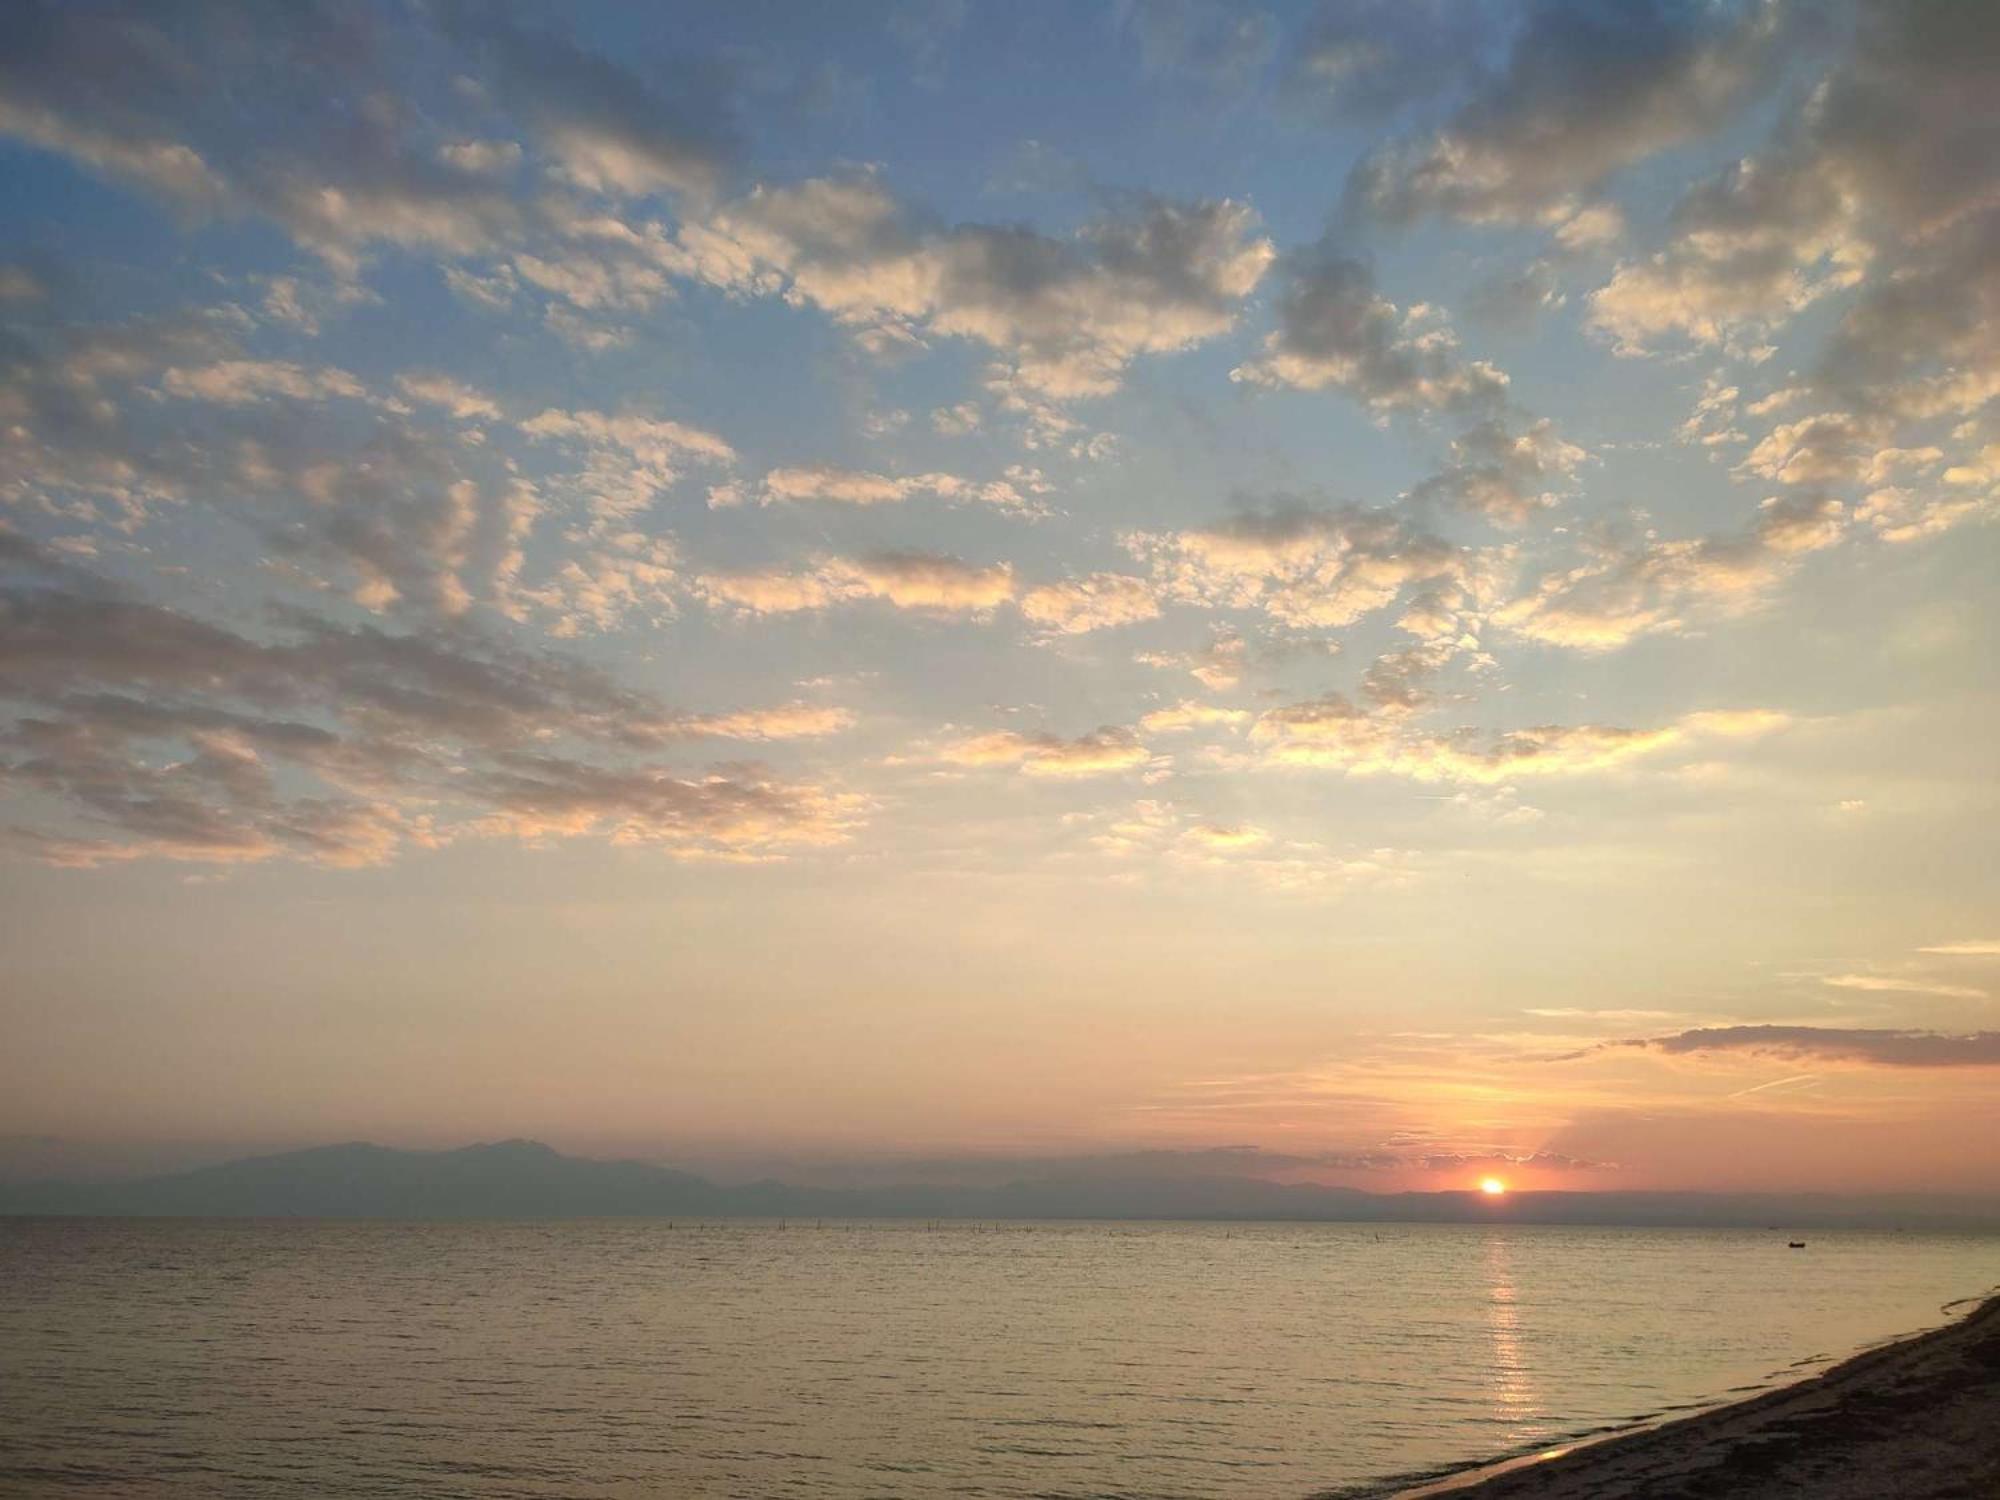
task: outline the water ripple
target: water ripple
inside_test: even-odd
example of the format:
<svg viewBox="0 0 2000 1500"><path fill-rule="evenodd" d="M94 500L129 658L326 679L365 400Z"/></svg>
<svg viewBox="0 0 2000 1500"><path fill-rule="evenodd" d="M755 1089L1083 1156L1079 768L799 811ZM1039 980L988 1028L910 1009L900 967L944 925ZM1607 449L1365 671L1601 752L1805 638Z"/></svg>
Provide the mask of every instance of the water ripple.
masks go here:
<svg viewBox="0 0 2000 1500"><path fill-rule="evenodd" d="M1992 1240L1908 1235L1817 1234L1810 1266L1760 1233L1411 1226L1042 1225L1007 1235L896 1224L781 1231L774 1224L617 1221L522 1224L0 1220L0 1491L27 1496L191 1496L710 1500L806 1493L818 1500L1206 1500L1344 1493L1714 1400L1938 1318L1940 1305L1988 1282Z"/></svg>

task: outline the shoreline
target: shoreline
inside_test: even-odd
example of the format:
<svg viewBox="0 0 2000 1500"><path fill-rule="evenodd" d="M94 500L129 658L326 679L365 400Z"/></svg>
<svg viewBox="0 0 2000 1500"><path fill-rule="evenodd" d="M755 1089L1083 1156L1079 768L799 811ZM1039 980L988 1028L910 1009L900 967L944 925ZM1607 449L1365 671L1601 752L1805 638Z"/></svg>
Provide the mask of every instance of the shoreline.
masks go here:
<svg viewBox="0 0 2000 1500"><path fill-rule="evenodd" d="M2000 1494L2000 1291L1947 1304L1945 1310L1977 1304L1945 1324L1864 1349L1810 1377L1691 1414L1568 1442L1374 1492L1385 1500L1741 1500L1771 1500L1808 1494L1827 1500L1976 1500Z"/></svg>

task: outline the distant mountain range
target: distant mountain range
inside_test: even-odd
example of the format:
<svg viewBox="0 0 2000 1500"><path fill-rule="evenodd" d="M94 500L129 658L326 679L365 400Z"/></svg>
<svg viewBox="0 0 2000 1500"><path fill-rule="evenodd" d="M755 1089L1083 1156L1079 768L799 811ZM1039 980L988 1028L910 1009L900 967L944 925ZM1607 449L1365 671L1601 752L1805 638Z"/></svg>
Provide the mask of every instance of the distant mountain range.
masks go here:
<svg viewBox="0 0 2000 1500"><path fill-rule="evenodd" d="M1381 1194L1346 1188L1285 1184L1243 1175L1046 1174L993 1186L802 1187L774 1181L729 1185L640 1161L573 1158L533 1141L514 1140L441 1151L417 1151L354 1143L249 1158L180 1173L115 1183L48 1182L0 1187L0 1214L451 1219L532 1219L594 1216L987 1219L1187 1219L1414 1222L1504 1222L1582 1225L2000 1229L2000 1201L1927 1196L1848 1198L1828 1196L1613 1192L1517 1192L1495 1201L1467 1191Z"/></svg>

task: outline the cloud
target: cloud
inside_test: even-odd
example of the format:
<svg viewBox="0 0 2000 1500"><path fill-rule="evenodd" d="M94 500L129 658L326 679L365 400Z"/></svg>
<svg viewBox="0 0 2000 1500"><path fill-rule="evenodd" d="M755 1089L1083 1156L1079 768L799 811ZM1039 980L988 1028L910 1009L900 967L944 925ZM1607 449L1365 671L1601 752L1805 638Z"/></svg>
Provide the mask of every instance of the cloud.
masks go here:
<svg viewBox="0 0 2000 1500"><path fill-rule="evenodd" d="M1335 124L1367 123L1463 86L1478 74L1479 61L1497 41L1498 8L1449 0L1340 0L1318 6L1295 40L1285 60L1281 97L1294 111Z"/></svg>
<svg viewBox="0 0 2000 1500"><path fill-rule="evenodd" d="M1378 656L1364 672L1361 687L1362 695L1378 708L1402 712L1411 712L1428 707L1434 699L1428 681L1449 662L1456 648L1452 643L1433 639L1422 644Z"/></svg>
<svg viewBox="0 0 2000 1500"><path fill-rule="evenodd" d="M1380 149L1355 165L1346 190L1350 204L1372 216L1399 225L1433 213L1474 221L1532 221L1560 214L1618 169L1724 125L1780 61L1788 7L1765 0L1694 6L1659 0L1604 6L1581 0L1539 0L1525 7L1501 68L1485 75L1443 128ZM1430 65L1449 81L1449 60ZM1450 7L1454 23L1466 8Z"/></svg>
<svg viewBox="0 0 2000 1500"><path fill-rule="evenodd" d="M1931 1069L1965 1067L2000 1067L2000 1031L1957 1034L1891 1029L1843 1029L1806 1026L1750 1025L1690 1030L1669 1036L1608 1043L1599 1048L1635 1048L1675 1055L1744 1052L1794 1059L1855 1063L1892 1068Z"/></svg>
<svg viewBox="0 0 2000 1500"><path fill-rule="evenodd" d="M1614 203L1597 202L1584 205L1557 225L1554 236L1558 247L1574 254L1581 254L1613 245L1623 238L1628 230L1623 209Z"/></svg>
<svg viewBox="0 0 2000 1500"><path fill-rule="evenodd" d="M447 375L437 374L405 374L397 377L397 387L411 400L440 408L456 419L463 421L498 421L503 414L494 398Z"/></svg>
<svg viewBox="0 0 2000 1500"><path fill-rule="evenodd" d="M870 591L856 583L836 561L817 570L802 572L780 569L705 573L692 580L693 591L711 606L730 609L749 615L770 615L822 610L853 599L870 597Z"/></svg>
<svg viewBox="0 0 2000 1500"><path fill-rule="evenodd" d="M1554 268L1548 260L1539 258L1511 271L1495 274L1470 288L1464 307L1471 320L1493 328L1518 332L1528 330L1540 315L1560 309L1568 300L1561 288Z"/></svg>
<svg viewBox="0 0 2000 1500"><path fill-rule="evenodd" d="M1095 573L1060 583L1039 586L1024 593L1020 600L1021 615L1031 623L1060 634L1076 634L1157 618L1160 611L1154 588L1147 579L1107 572Z"/></svg>
<svg viewBox="0 0 2000 1500"><path fill-rule="evenodd" d="M651 768L613 767L542 756L512 755L468 778L468 787L489 809L471 825L474 832L531 840L593 836L618 844L658 846L681 857L710 857L740 860L774 858L791 847L835 845L848 839L863 804L857 797L809 785L782 782L753 767L689 778Z"/></svg>
<svg viewBox="0 0 2000 1500"><path fill-rule="evenodd" d="M439 148L438 154L441 160L460 170L485 175L510 173L519 167L523 153L518 142L469 140L449 142Z"/></svg>
<svg viewBox="0 0 2000 1500"><path fill-rule="evenodd" d="M388 244L485 265L444 267L454 289L500 309L524 286L552 295L546 326L585 348L612 348L632 335L602 315L650 308L680 279L821 308L878 353L912 349L928 338L965 338L993 350L1003 380L1046 401L1113 391L1134 358L1184 349L1226 333L1275 253L1245 205L1124 196L1072 235L1050 235L1003 223L946 225L894 198L870 171L759 188L725 202L724 181L738 148L735 69L719 58L689 60L649 48L641 70L592 51L556 28L524 29L497 12L460 7L311 12L283 23L255 7L189 4L97 6L86 18L67 7L32 3L14 10L14 45L0 49L0 130L153 190L193 213L262 214L350 279L373 248ZM516 163L553 169L531 201L515 191ZM665 194L680 220L640 219L637 205Z"/></svg>
<svg viewBox="0 0 2000 1500"><path fill-rule="evenodd" d="M402 109L357 107L357 100L409 92L408 72L436 65L440 39L413 9L366 11L321 7L279 15L265 7L184 3L100 5L87 10L31 0L10 8L0 51L0 131L156 194L188 215L257 214L276 222L296 241L347 273L370 244L389 243L455 254L471 254L521 230L521 208L487 174L463 170L412 140L417 122Z"/></svg>
<svg viewBox="0 0 2000 1500"><path fill-rule="evenodd" d="M1920 947L1917 951L1929 954L1969 957L1985 957L2000 956L2000 939L1987 940L1973 940Z"/></svg>
<svg viewBox="0 0 2000 1500"><path fill-rule="evenodd" d="M1243 636L1232 631L1222 631L1205 647L1193 653L1143 652L1135 658L1140 664L1162 669L1185 670L1213 692L1236 686L1240 681L1251 656L1251 643Z"/></svg>
<svg viewBox="0 0 2000 1500"><path fill-rule="evenodd" d="M1589 322L1628 352L1636 352L1665 335L1680 334L1702 343L1719 344L1737 327L1781 321L1833 291L1853 286L1861 277L1862 250L1843 238L1828 233L1779 250L1765 243L1757 232L1709 230L1692 233L1681 247L1620 265L1607 283L1589 296ZM1798 210L1801 219L1821 217Z"/></svg>
<svg viewBox="0 0 2000 1500"><path fill-rule="evenodd" d="M1209 851L1226 854L1259 848L1271 842L1272 835L1266 830L1256 825L1200 823L1187 828L1184 837Z"/></svg>
<svg viewBox="0 0 2000 1500"><path fill-rule="evenodd" d="M1675 1018L1675 1013L1666 1011L1635 1009L1602 1009L1567 1007L1531 1007L1524 1010L1524 1014L1551 1019L1580 1019L1601 1022L1626 1023L1647 1020L1663 1020Z"/></svg>
<svg viewBox="0 0 2000 1500"><path fill-rule="evenodd" d="M586 468L570 483L600 520L623 520L649 509L680 477L686 464L728 467L737 458L731 445L713 433L678 422L631 413L609 415L595 410L567 411L551 408L520 424L522 432L532 439L565 442L583 447Z"/></svg>
<svg viewBox="0 0 2000 1500"><path fill-rule="evenodd" d="M479 76L502 108L527 123L570 180L589 191L630 198L665 192L711 196L738 147L728 67L710 58L697 64L648 50L649 80L552 29L523 30L493 11L460 9L449 12L448 30L470 52ZM464 161L454 163L474 171L491 171L488 160Z"/></svg>
<svg viewBox="0 0 2000 1500"><path fill-rule="evenodd" d="M1616 649L1643 635L1682 632L1697 611L1740 612L1757 606L1788 573L1801 555L1837 544L1844 535L1847 508L1824 494L1808 493L1765 501L1749 525L1737 533L1703 538L1622 543L1601 539L1585 540L1586 560L1571 568L1546 574L1524 594L1492 611L1492 620L1513 634L1545 644L1588 651Z"/></svg>
<svg viewBox="0 0 2000 1500"><path fill-rule="evenodd" d="M1116 389L1133 359L1183 350L1226 333L1275 255L1247 207L1227 200L1185 203L1135 195L1070 238L1050 237L1020 226L934 225L895 199L875 175L866 173L760 188L681 230L657 256L672 271L746 295L781 294L794 303L817 306L878 351L911 347L927 336L969 339L996 352L1006 382L1053 402L1104 395Z"/></svg>
<svg viewBox="0 0 2000 1500"><path fill-rule="evenodd" d="M473 629L418 633L341 626L293 611L256 637L130 595L0 531L0 675L7 711L0 725L0 786L45 814L42 826L13 826L9 842L42 860L82 865L145 857L221 862L290 857L338 865L380 863L404 849L502 832L521 837L598 835L659 845L679 855L764 856L845 839L864 809L851 794L742 765L692 773L640 758L697 736L768 740L823 735L846 725L844 712L795 704L723 714L687 714L620 687L580 661L521 650Z"/></svg>
<svg viewBox="0 0 2000 1500"><path fill-rule="evenodd" d="M864 506L901 503L924 493L946 501L972 501L1015 510L1033 510L1033 502L1008 480L977 482L939 471L895 477L875 473L844 469L829 465L777 468L766 474L761 497L764 504L780 502L820 502Z"/></svg>
<svg viewBox="0 0 2000 1500"><path fill-rule="evenodd" d="M1883 450L1886 433L1883 424L1842 412L1828 412L1774 425L1743 460L1744 469L1788 485L1822 485L1857 479L1865 472L1891 471L1897 467L1901 450Z"/></svg>
<svg viewBox="0 0 2000 1500"><path fill-rule="evenodd" d="M886 22L887 35L906 53L916 81L922 87L934 89L943 87L946 55L965 27L971 11L970 0L921 0L921 4L905 4L889 11Z"/></svg>
<svg viewBox="0 0 2000 1500"><path fill-rule="evenodd" d="M808 1163L791 1160L770 1163L768 1171L789 1181L805 1180L828 1187L899 1186L913 1182L1001 1187L1029 1182L1041 1184L1098 1182L1125 1185L1244 1179L1261 1182L1313 1182L1327 1171L1379 1174L1415 1170L1451 1170L1473 1164L1531 1166L1539 1171L1586 1170L1601 1165L1554 1152L1509 1153L1498 1148L1467 1147L1463 1155L1444 1150L1420 1151L1400 1142L1393 1146L1363 1142L1321 1150L1277 1151L1249 1144L1184 1149L1117 1150L1061 1155L974 1155Z"/></svg>
<svg viewBox="0 0 2000 1500"><path fill-rule="evenodd" d="M1219 727L1235 728L1251 718L1249 711L1223 708L1184 700L1172 706L1150 711L1141 718L1140 727L1149 734L1172 733Z"/></svg>
<svg viewBox="0 0 2000 1500"><path fill-rule="evenodd" d="M1137 879L1153 873L1169 881L1197 875L1236 884L1250 883L1274 894L1322 897L1358 887L1396 882L1401 876L1395 851L1375 850L1360 854L1342 854L1318 842L1290 837L1253 823L1223 819L1151 798L1137 801L1127 809L1073 819L1088 832L1088 846L1098 854L1116 862L1119 879Z"/></svg>
<svg viewBox="0 0 2000 1500"><path fill-rule="evenodd" d="M1538 1172L1592 1171L1605 1169L1609 1164L1577 1158L1564 1153L1544 1151L1516 1154L1498 1151L1475 1153L1448 1152L1427 1154L1415 1158L1414 1164L1430 1171L1452 1172L1491 1167L1512 1167Z"/></svg>
<svg viewBox="0 0 2000 1500"><path fill-rule="evenodd" d="M1852 46L1836 67L1782 117L1766 146L1690 189L1675 209L1667 246L1648 258L1625 264L1592 300L1594 322L1630 345L1675 334L1714 344L1742 327L1780 322L1830 291L1870 283L1840 321L1819 378L1854 397L1864 386L1937 364L1978 386L2000 372L1994 360L1994 117L1987 99L1994 30L1977 8L1866 0L1858 6Z"/></svg>
<svg viewBox="0 0 2000 1500"><path fill-rule="evenodd" d="M1878 540L1893 545L1928 539L1969 521L1990 519L2000 514L2000 486L1982 491L1992 478L1985 465L1977 469L1956 467L1945 473L1943 490L1929 485L1920 490L1905 486L1889 486L1869 492L1854 510L1855 523L1867 526Z"/></svg>
<svg viewBox="0 0 2000 1500"><path fill-rule="evenodd" d="M175 365L197 368L239 353L230 332L213 319L184 315L135 319L109 324L62 318L43 328L24 323L0 345L0 446L0 495L16 503L60 505L64 499L111 506L129 529L159 502L181 499L213 470L205 451L193 445L161 446L126 420L129 388Z"/></svg>
<svg viewBox="0 0 2000 1500"><path fill-rule="evenodd" d="M1844 312L1813 372L1815 384L1832 396L1898 423L1969 414L2000 395L2000 218L2000 168L1990 168L1988 182L1944 227L1927 234L1919 230L1883 254L1884 262Z"/></svg>
<svg viewBox="0 0 2000 1500"><path fill-rule="evenodd" d="M1812 551L1915 540L1990 511L1999 468L1980 423L1952 426L1990 394L1995 241L1980 29L1946 18L1928 40L1887 6L1856 10L1879 55L1844 57L1813 99L1772 97L1779 132L1660 221L1635 195L1630 226L1596 181L1728 117L1753 61L1774 78L1773 8L1744 0L1605 16L1539 0L1517 9L1416 3L1321 7L1282 62L1316 110L1408 137L1368 160L1385 218L1441 214L1539 225L1539 297L1600 262L1765 268L1746 306L1867 276L1810 326L1834 331L1818 365L1784 350L1770 382L1804 394L1760 412L1761 376L1735 369L1738 478L1779 497L1713 533L1472 545L1466 515L1514 527L1538 519L1585 474L1582 449L1507 401L1505 377L1458 346L1437 308L1401 305L1329 237L1282 260L1245 199L1176 200L1094 189L1063 225L948 221L871 169L795 166L751 188L730 65L692 72L654 50L615 59L472 7L389 5L286 19L234 4L30 4L0 22L0 125L14 145L151 192L185 218L290 232L306 258L181 280L235 305L98 325L111 283L66 308L60 266L0 277L10 316L0 355L0 495L63 553L124 573L237 558L228 635L265 651L357 626L484 661L506 641L629 628L590 650L658 655L676 638L647 632L696 600L726 617L865 605L976 619L1012 606L1050 660L1102 655L1061 637L1138 624L1154 662L1222 691L1358 625L1366 647L1343 697L1311 699L1324 658L1292 658L1284 692L1238 707L1155 706L1134 736L1242 727L1208 751L1479 785L1668 757L1716 733L1666 712L1605 724L1519 726L1549 709L1450 728L1444 708L1508 640L1597 648L1707 625L1757 605ZM1122 388L1153 359L1200 347L1247 383L1344 391L1377 417L1431 415L1447 461L1384 510L1282 499L1207 523L1162 518L1129 539L1126 571L1066 573L1044 553L1008 564L954 558L949 504L1034 509L1040 480L942 472L930 431L1048 444L1055 464L1103 441L1068 405ZM363 731L328 690L277 703L186 677L148 740L133 706L35 697L46 739L9 762L64 807L82 807L88 766L137 842L142 807L190 809L143 836L185 848L399 847L467 825L416 726ZM531 396L536 378L595 391L650 367L639 340L721 319L743 298L769 299L751 323L831 322L877 353L936 350L885 388L847 361L846 410L916 413L860 467L796 463L718 417ZM699 766L624 766L728 736L788 764L848 722L842 710L798 704L704 712L623 710L615 736L571 728L572 704L467 760L497 776L503 752L699 784ZM430 802L328 784L314 792L305 728L333 734L342 754L411 742ZM1121 22L1177 70L1206 42L1248 36L1228 10L1192 5ZM443 363L368 360L379 324L415 315L441 275L459 290L436 330ZM758 552L745 531L895 525L932 550L872 553L857 540ZM586 380L547 329L634 344ZM333 331L334 312L379 252L384 307ZM1869 107L1940 157L1862 140ZM1195 844L1240 825L1226 807L1179 832ZM745 642L746 624L691 620L689 638ZM252 613L267 590L327 617ZM1169 605L1241 612L1215 634ZM1728 347L1747 314L1710 310L1708 329ZM1526 556L1536 565L1507 604L1498 582ZM1268 282L1271 327L1241 325ZM703 515L700 496L772 510ZM1639 320L1619 335L1636 341L1682 325ZM587 803L582 776L534 773ZM1104 418L1148 420L1138 393Z"/></svg>
<svg viewBox="0 0 2000 1500"><path fill-rule="evenodd" d="M949 407L934 408L930 415L930 423L934 431L943 436L962 436L978 430L982 424L983 416L977 403L968 401Z"/></svg>
<svg viewBox="0 0 2000 1500"><path fill-rule="evenodd" d="M1275 51L1277 29L1269 13L1210 0L1152 0L1118 12L1118 24L1136 38L1142 67L1149 73L1193 78L1220 95L1236 95L1249 87L1270 61Z"/></svg>
<svg viewBox="0 0 2000 1500"><path fill-rule="evenodd" d="M237 359L194 368L170 366L162 373L161 386L171 396L228 406L249 405L277 397L299 401L313 401L336 397L361 400L367 394L359 382L347 372L330 368L307 368L290 362Z"/></svg>
<svg viewBox="0 0 2000 1500"><path fill-rule="evenodd" d="M1460 550L1389 512L1352 506L1317 508L1282 499L1265 509L1247 509L1217 527L1168 533L1134 533L1124 539L1128 550L1151 565L1154 580L1165 597L1209 607L1259 609L1284 625L1303 629L1344 626L1394 603L1411 584L1461 581L1467 574Z"/></svg>
<svg viewBox="0 0 2000 1500"><path fill-rule="evenodd" d="M612 631L635 617L656 623L671 619L677 612L675 600L683 584L673 540L599 522L571 535L573 550L538 581L512 585L501 598L501 609L510 619L525 620L536 610L551 617L550 633L559 638L574 638L588 629ZM539 508L530 492L523 496L519 527L526 528ZM513 557L521 557L517 542Z"/></svg>
<svg viewBox="0 0 2000 1500"><path fill-rule="evenodd" d="M1462 408L1491 404L1504 396L1508 377L1488 364L1460 360L1452 333L1425 310L1403 311L1377 293L1372 272L1364 263L1338 254L1328 241L1287 257L1277 309L1277 329L1265 337L1260 354L1231 371L1232 380L1262 387L1341 391L1375 410Z"/></svg>
<svg viewBox="0 0 2000 1500"><path fill-rule="evenodd" d="M984 614L1015 597L1013 570L1004 564L981 567L944 554L905 551L876 553L862 558L824 558L807 569L704 573L693 581L694 592L712 605L748 614L781 614L823 610L845 603L879 599L900 608L941 613Z"/></svg>
<svg viewBox="0 0 2000 1500"><path fill-rule="evenodd" d="M989 566L969 564L954 557L915 551L881 552L843 566L848 577L871 597L882 598L899 608L952 612L986 612L1014 596L1012 568L1004 564Z"/></svg>
<svg viewBox="0 0 2000 1500"><path fill-rule="evenodd" d="M1268 766L1334 769L1353 775L1395 775L1419 781L1497 785L1525 777L1592 774L1706 740L1755 738L1784 727L1786 716L1767 710L1709 711L1690 714L1669 724L1649 729L1594 725L1539 725L1485 737L1466 730L1439 733L1416 730L1408 722L1414 710L1394 700L1374 708L1356 704L1336 692L1260 713L1249 734Z"/></svg>
<svg viewBox="0 0 2000 1500"><path fill-rule="evenodd" d="M183 0L74 7L30 0L12 8L0 45L0 131L159 196L187 216L263 216L346 278L379 246L395 246L459 258L518 252L521 271L570 296L594 272L549 239L550 224L579 218L579 204L641 200L666 193L695 206L713 201L737 152L736 70L721 58L685 58L655 47L634 67L589 49L556 25L526 30L489 7L398 4L363 9L317 6L281 16L267 7ZM544 170L539 200L531 207L514 191L523 163Z"/></svg>
<svg viewBox="0 0 2000 1500"><path fill-rule="evenodd" d="M1130 729L1108 725L1071 739L1047 733L997 731L950 741L936 749L935 759L947 765L969 768L1011 767L1033 776L1064 778L1087 777L1127 770L1146 764L1151 756Z"/></svg>
<svg viewBox="0 0 2000 1500"><path fill-rule="evenodd" d="M442 429L401 400L379 397L344 370L243 357L235 339L243 322L216 313L103 324L58 320L0 356L0 498L90 523L112 513L123 530L136 531L165 504L201 507L248 529L287 578L311 588L340 591L370 611L454 617L483 602L508 613L517 609L525 545L542 507L539 495L527 482L482 463L461 429ZM483 416L485 397L458 383L414 376L403 392Z"/></svg>
<svg viewBox="0 0 2000 1500"><path fill-rule="evenodd" d="M1501 525L1519 526L1556 502L1555 487L1567 481L1588 455L1582 449L1561 439L1549 420L1534 421L1517 434L1495 418L1471 426L1451 442L1451 463L1413 488L1406 497L1413 502L1435 502L1480 515Z"/></svg>
<svg viewBox="0 0 2000 1500"><path fill-rule="evenodd" d="M1902 978L1886 975L1860 974L1825 976L1821 982L1832 987L1870 992L1922 994L1944 998L1981 1000L1988 997L1984 991L1968 987L1952 985L1916 978Z"/></svg>
<svg viewBox="0 0 2000 1500"><path fill-rule="evenodd" d="M47 296L47 289L42 280L34 271L25 266L14 264L0 265L0 302L36 302Z"/></svg>
<svg viewBox="0 0 2000 1500"><path fill-rule="evenodd" d="M666 272L633 256L617 253L599 245L550 248L541 255L518 250L508 263L520 282L551 293L570 305L549 304L545 314L547 326L581 347L612 347L625 340L625 331L615 325L594 322L577 314L641 313L671 291ZM629 233L619 220L589 220L590 228L602 227L621 242Z"/></svg>
<svg viewBox="0 0 2000 1500"><path fill-rule="evenodd" d="M744 740L782 740L823 737L851 729L856 719L850 711L840 707L796 702L769 708L741 710L721 714L687 715L669 721L662 734L677 732L695 737L711 736Z"/></svg>
<svg viewBox="0 0 2000 1500"><path fill-rule="evenodd" d="M247 490L260 478L305 502L294 513L295 525L273 529L270 542L281 558L311 566L331 565L357 576L350 597L373 612L399 607L448 616L464 614L476 598L468 577L478 551L488 560L484 579L474 579L484 593L499 585L506 555L499 532L506 524L506 496L461 473L450 450L406 428L390 427L352 454L303 457L289 460L268 455L254 461L242 477ZM522 516L523 525L532 519L532 508Z"/></svg>

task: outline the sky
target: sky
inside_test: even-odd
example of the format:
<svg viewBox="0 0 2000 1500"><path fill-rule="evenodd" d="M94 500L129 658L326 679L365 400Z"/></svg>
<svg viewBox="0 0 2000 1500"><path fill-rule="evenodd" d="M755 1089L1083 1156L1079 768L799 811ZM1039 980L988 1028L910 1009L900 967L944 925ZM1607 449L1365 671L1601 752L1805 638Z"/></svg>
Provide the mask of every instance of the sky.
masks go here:
<svg viewBox="0 0 2000 1500"><path fill-rule="evenodd" d="M1663 0L625 5L19 3L0 23L0 1173L113 1172L342 1139L437 1147L509 1135L729 1172L867 1171L1124 1154L1365 1187L1810 1189L2000 1191L2000 675L2000 14L1977 4Z"/></svg>

